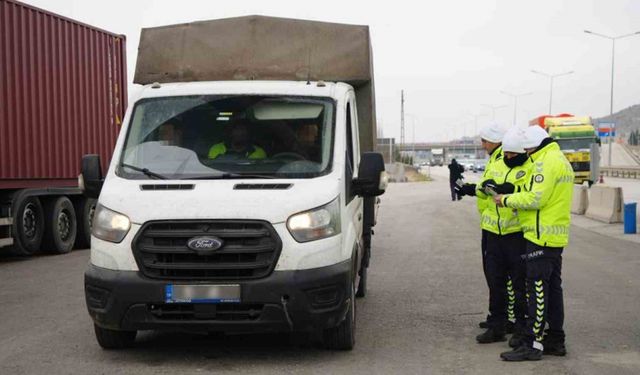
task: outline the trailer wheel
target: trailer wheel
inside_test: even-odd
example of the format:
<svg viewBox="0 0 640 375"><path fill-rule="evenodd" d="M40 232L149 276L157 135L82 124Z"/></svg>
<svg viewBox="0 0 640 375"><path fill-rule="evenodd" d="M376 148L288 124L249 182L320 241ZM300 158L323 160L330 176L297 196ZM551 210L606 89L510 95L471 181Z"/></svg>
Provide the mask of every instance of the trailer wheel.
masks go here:
<svg viewBox="0 0 640 375"><path fill-rule="evenodd" d="M45 222L46 227L44 239L44 244L48 252L60 254L67 253L72 250L76 238L77 230L77 225L76 214L72 202L66 197L61 197L53 198L45 204Z"/></svg>
<svg viewBox="0 0 640 375"><path fill-rule="evenodd" d="M90 198L83 198L78 201L76 206L77 222L76 248L81 249L85 249L90 248L92 220L96 205L96 199Z"/></svg>
<svg viewBox="0 0 640 375"><path fill-rule="evenodd" d="M39 251L42 243L44 231L44 213L42 205L38 197L34 196L21 197L16 203L15 208L13 231L15 234L16 243L13 250L19 255L31 255Z"/></svg>
<svg viewBox="0 0 640 375"><path fill-rule="evenodd" d="M96 338L100 346L104 349L119 349L131 347L134 344L137 331L122 331L112 330L100 327L94 323L94 329Z"/></svg>

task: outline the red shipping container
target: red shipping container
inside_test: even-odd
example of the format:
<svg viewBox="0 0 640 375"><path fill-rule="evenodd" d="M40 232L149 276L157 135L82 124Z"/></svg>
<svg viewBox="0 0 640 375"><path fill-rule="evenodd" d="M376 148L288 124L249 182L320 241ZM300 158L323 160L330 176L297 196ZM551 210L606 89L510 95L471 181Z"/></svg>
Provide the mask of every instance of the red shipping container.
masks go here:
<svg viewBox="0 0 640 375"><path fill-rule="evenodd" d="M111 33L29 5L12 0L0 0L0 189L17 188L76 186L81 157L85 154L99 154L105 171L111 156L127 104L126 41L124 36Z"/></svg>

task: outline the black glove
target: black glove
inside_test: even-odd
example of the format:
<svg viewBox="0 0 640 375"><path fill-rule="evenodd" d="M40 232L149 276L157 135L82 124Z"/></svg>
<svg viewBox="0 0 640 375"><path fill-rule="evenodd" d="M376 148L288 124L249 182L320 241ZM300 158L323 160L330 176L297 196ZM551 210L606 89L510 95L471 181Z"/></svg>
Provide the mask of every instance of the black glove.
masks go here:
<svg viewBox="0 0 640 375"><path fill-rule="evenodd" d="M505 184L498 185L493 189L499 194L510 194L514 193L515 189L514 185L510 183L503 183Z"/></svg>
<svg viewBox="0 0 640 375"><path fill-rule="evenodd" d="M482 186L481 190L484 194L491 195L487 190L488 187L494 191L495 191L498 185L493 179L489 179L484 181L481 186Z"/></svg>
<svg viewBox="0 0 640 375"><path fill-rule="evenodd" d="M462 196L463 195L474 196L476 196L476 184L466 183L460 188Z"/></svg>
<svg viewBox="0 0 640 375"><path fill-rule="evenodd" d="M482 188L486 188L488 184L489 185L493 188L498 185L493 179L489 179L482 182Z"/></svg>

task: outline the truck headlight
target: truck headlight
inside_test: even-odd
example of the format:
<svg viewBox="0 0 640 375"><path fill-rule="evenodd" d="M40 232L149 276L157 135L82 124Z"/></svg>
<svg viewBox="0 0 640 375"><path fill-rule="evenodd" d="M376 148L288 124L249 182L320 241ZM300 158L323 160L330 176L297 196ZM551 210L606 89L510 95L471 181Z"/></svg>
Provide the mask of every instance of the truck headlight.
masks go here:
<svg viewBox="0 0 640 375"><path fill-rule="evenodd" d="M329 203L320 207L307 211L292 215L287 221L288 230L297 242L307 242L333 236L339 234L341 230L340 215L340 202L338 197Z"/></svg>
<svg viewBox="0 0 640 375"><path fill-rule="evenodd" d="M128 217L124 215L111 210L99 204L98 204L95 210L92 225L92 235L102 240L117 243L122 241L128 232L131 226L131 223Z"/></svg>

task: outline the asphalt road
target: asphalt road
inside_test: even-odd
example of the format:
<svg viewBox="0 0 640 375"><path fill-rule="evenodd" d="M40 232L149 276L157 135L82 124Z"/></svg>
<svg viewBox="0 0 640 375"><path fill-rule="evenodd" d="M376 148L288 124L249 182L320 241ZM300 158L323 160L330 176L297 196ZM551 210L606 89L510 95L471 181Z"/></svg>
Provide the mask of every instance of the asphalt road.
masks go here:
<svg viewBox="0 0 640 375"><path fill-rule="evenodd" d="M383 199L375 240L368 297L358 301L357 344L353 352L331 352L287 335L203 336L190 334L142 332L135 348L123 351L103 351L95 342L91 322L85 308L82 275L89 258L88 250L61 256L41 256L25 259L0 257L0 374L98 374L281 373L468 374L499 373L538 374L636 374L640 372L640 277L640 250L635 243L606 237L575 227L564 259L565 297L569 356L546 358L539 362L507 363L499 361L499 353L507 349L506 343L478 345L473 338L482 331L476 325L485 315L488 294L480 268L478 219L472 198L453 203L449 199L446 179L436 176L436 181L427 183L392 184Z"/></svg>

